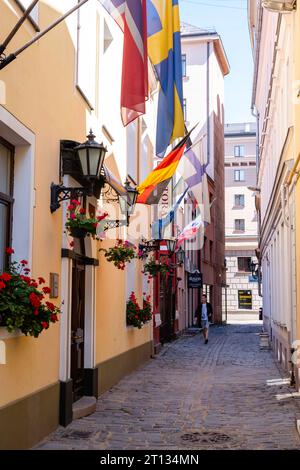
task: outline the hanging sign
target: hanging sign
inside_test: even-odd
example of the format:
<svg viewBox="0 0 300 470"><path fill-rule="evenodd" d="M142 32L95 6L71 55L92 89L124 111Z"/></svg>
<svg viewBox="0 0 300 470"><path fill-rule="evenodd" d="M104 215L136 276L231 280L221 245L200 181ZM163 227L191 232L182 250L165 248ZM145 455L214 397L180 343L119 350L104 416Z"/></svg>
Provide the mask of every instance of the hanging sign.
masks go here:
<svg viewBox="0 0 300 470"><path fill-rule="evenodd" d="M192 273L188 273L188 288L202 288L203 286L203 282L202 273L198 272L200 271L196 271Z"/></svg>

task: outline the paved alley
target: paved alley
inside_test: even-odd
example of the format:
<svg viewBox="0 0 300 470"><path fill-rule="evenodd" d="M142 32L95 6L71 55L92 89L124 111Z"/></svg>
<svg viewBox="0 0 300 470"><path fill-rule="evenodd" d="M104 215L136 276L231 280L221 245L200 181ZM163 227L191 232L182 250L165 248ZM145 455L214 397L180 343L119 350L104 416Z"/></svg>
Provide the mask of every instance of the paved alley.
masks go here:
<svg viewBox="0 0 300 470"><path fill-rule="evenodd" d="M287 382L281 374L270 352L259 348L260 325L229 325L220 327L212 327L208 344L204 346L202 335L183 336L178 340L164 347L160 354L100 397L95 414L71 423L67 428L60 428L37 446L37 449L148 449L184 450L215 449L300 449L300 439L295 427L295 416L300 413L300 397L290 394L294 391L288 387Z"/></svg>

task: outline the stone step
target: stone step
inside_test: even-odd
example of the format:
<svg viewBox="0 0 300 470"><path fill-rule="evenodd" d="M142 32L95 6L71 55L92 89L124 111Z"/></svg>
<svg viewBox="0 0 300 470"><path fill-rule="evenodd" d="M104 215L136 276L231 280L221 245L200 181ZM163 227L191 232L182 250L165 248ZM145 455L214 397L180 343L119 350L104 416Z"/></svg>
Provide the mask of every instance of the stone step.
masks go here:
<svg viewBox="0 0 300 470"><path fill-rule="evenodd" d="M72 407L73 413L73 420L81 418L89 415L96 411L96 405L97 401L95 397L89 396L82 396L78 401L74 402Z"/></svg>

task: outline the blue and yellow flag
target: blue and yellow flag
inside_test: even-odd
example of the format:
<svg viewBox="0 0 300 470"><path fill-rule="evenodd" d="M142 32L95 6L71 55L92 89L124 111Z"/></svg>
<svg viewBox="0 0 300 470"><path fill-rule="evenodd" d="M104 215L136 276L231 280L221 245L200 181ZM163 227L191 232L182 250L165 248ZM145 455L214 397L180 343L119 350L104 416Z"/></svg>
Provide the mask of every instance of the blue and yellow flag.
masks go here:
<svg viewBox="0 0 300 470"><path fill-rule="evenodd" d="M185 129L183 111L182 61L181 56L180 21L178 0L147 0L148 49L148 55L155 68L160 84L160 90L158 108L157 124L156 147L156 155L163 156L169 144L175 139L185 135Z"/></svg>

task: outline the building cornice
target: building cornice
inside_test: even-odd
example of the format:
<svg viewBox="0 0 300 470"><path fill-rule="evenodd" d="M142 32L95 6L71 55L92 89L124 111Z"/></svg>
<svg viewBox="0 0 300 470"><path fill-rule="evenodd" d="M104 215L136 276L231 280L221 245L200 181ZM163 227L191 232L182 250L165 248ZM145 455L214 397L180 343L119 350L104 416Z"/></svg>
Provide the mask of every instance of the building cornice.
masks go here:
<svg viewBox="0 0 300 470"><path fill-rule="evenodd" d="M214 50L216 54L220 67L224 76L228 75L230 71L230 66L223 44L221 37L215 32L210 33L205 33L181 34L182 43L191 43L208 42L212 42L214 46Z"/></svg>
<svg viewBox="0 0 300 470"><path fill-rule="evenodd" d="M256 132L246 132L240 133L236 132L238 133L226 133L225 132L224 137L229 139L230 138L239 138L256 137Z"/></svg>

